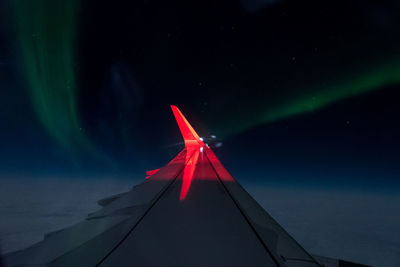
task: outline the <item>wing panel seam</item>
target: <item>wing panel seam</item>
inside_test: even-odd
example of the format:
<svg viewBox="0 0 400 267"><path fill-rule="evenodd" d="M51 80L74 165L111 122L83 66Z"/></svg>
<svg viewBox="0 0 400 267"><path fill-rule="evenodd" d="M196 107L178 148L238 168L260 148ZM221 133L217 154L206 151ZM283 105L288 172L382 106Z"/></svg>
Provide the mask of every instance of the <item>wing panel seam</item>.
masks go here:
<svg viewBox="0 0 400 267"><path fill-rule="evenodd" d="M256 236L259 241L272 259L277 266L281 266L267 246L264 242L261 237L258 233L248 217L240 207L238 203L232 195L220 177L218 173L208 157L207 153L205 153L206 156L208 161L216 175L218 179L218 180L222 185L224 189L227 193L239 211L246 221L253 232Z"/></svg>
<svg viewBox="0 0 400 267"><path fill-rule="evenodd" d="M132 227L128 232L109 253L106 254L95 266L97 267L101 265L120 245L124 242L139 224L161 198L177 179L181 174L185 168L186 165L188 161L192 158L194 153L192 153L181 169L178 173L156 198L154 201L144 213Z"/></svg>

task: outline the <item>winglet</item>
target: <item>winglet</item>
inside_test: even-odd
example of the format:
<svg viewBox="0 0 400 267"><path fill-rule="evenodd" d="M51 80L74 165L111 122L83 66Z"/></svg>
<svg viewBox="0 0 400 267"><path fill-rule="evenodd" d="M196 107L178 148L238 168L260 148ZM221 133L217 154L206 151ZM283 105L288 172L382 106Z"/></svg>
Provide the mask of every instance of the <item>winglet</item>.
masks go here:
<svg viewBox="0 0 400 267"><path fill-rule="evenodd" d="M199 136L198 135L184 116L178 108L177 106L171 105L172 110L183 137L185 144L186 148L189 145L201 145L202 143Z"/></svg>

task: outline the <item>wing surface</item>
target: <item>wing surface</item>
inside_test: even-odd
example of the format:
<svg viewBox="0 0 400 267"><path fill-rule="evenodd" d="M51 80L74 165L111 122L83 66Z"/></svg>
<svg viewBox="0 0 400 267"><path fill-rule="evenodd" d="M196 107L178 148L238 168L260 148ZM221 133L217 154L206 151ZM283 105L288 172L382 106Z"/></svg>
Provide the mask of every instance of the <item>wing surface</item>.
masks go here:
<svg viewBox="0 0 400 267"><path fill-rule="evenodd" d="M46 235L44 240L26 249L5 255L6 266L228 266L322 266L317 260L303 249L241 186L227 171L211 149L201 139L177 107L171 106L185 142L185 148L170 162L162 168L148 172L148 177L140 184L135 186L128 192L100 200L101 209L91 214L83 221L71 227ZM332 261L326 260L324 266L340 266Z"/></svg>

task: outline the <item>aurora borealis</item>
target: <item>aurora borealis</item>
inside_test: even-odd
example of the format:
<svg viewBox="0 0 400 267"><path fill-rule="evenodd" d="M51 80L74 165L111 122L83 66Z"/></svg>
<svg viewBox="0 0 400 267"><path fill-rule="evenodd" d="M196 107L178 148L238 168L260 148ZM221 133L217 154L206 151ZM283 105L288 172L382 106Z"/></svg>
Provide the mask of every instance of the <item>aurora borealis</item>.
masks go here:
<svg viewBox="0 0 400 267"><path fill-rule="evenodd" d="M60 212L59 221L86 200L84 194L91 195L90 202L106 192L119 193L144 178L146 171L161 168L181 150L183 142L169 105L177 105L199 135L206 138L215 135L220 145L212 149L224 165L238 181L253 188L261 201L313 252L329 255L332 251L363 263L379 265L385 257L384 266L399 266L399 225L392 215L399 209L400 175L400 123L400 2L393 0L372 1L224 0L181 1L165 0L132 1L118 0L0 0L0 152L0 188L4 191L0 213L11 212L14 204L22 206L19 219L25 210L41 210L32 223L33 232L40 219L53 220L43 203L59 203L50 210ZM14 223L2 220L5 229L13 229ZM13 231L0 230L0 240ZM306 224L298 225L298 218L304 218ZM53 231L63 227L54 222ZM20 227L27 227L21 218ZM333 242L324 239L329 236Z"/></svg>
<svg viewBox="0 0 400 267"><path fill-rule="evenodd" d="M330 6L333 10L323 19L321 14L328 11L321 5L321 13L301 22L297 30L295 22L302 14L293 13L297 5L278 1L256 12L244 2L244 6L253 12L248 14L239 12L230 4L231 15L220 21L217 15L221 10L222 4L210 13L211 20L203 25L196 22L199 12L192 13L193 18L180 14L183 24L173 18L177 10L162 15L143 4L121 4L107 10L102 2L97 3L73 1L62 2L42 0L28 5L23 1L10 1L15 30L14 40L16 45L20 70L35 113L49 135L70 151L90 151L96 155L103 149L105 138L103 131L111 133L121 149L136 150L131 138L140 136L144 130L134 128L147 120L142 108L146 102L157 103L160 107L182 101L189 104L192 110L203 114L203 123L212 131L221 137L227 137L247 131L253 127L315 111L333 103L390 85L398 83L400 78L400 65L396 49L395 28L383 25L371 15L357 9L357 5L350 5L349 9L355 11L355 19L346 13L335 29L328 22L341 5ZM146 14L158 14L156 21L167 21L160 27L146 21ZM321 29L317 39L312 36L318 29L306 28L319 20ZM118 13L113 22L102 22L106 9L112 17ZM135 17L125 10L133 7L142 12ZM276 39L271 39L260 33L268 29ZM189 7L181 6L182 11L193 12ZM192 36L201 32L202 38L197 40ZM192 97L194 91L199 91L200 97ZM392 15L392 26L399 22ZM112 99L114 104L105 103L104 99ZM379 38L387 38L387 42L379 42ZM381 32L380 27L385 27L385 36ZM169 44L162 48L156 46L164 43ZM197 7L206 13L204 5ZM223 112L219 111L221 103L224 107ZM103 36L108 36L106 40L99 41ZM363 21L365 25L359 25L357 21ZM364 30L370 24L375 27ZM287 13L294 17L288 20ZM290 42L299 43L290 47ZM155 94L160 98L150 99ZM136 25L146 25L138 29ZM200 63L195 65L188 60ZM153 30L153 35L146 37ZM270 23L277 25L274 29ZM266 46L262 51L261 44Z"/></svg>
<svg viewBox="0 0 400 267"><path fill-rule="evenodd" d="M314 94L299 97L293 100L289 100L288 103L282 103L275 109L265 111L264 122L269 122L284 118L301 114L307 112L311 112L324 107L330 104L343 99L356 96L370 91L379 89L388 85L400 83L400 65L396 59L396 61L387 63L387 62L379 64L375 69L369 70L356 75L354 78L341 80L334 82L325 86L321 86L317 89L316 89Z"/></svg>
<svg viewBox="0 0 400 267"><path fill-rule="evenodd" d="M344 78L333 81L329 81L323 85L316 85L310 82L310 86L314 88L310 92L301 94L294 98L289 97L275 104L266 105L256 114L243 122L237 123L231 126L229 134L237 133L258 125L269 123L282 119L284 119L315 111L336 102L347 98L354 97L373 90L378 90L385 86L400 83L400 65L396 59L389 62L381 63L376 67L368 70L362 71L350 79Z"/></svg>
<svg viewBox="0 0 400 267"><path fill-rule="evenodd" d="M84 147L88 145L86 138L81 131L80 116L77 104L77 93L76 68L77 64L76 37L79 3L75 1L54 1L44 0L27 2L18 0L9 2L14 16L16 38L21 70L26 82L26 87L31 99L31 103L40 121L51 137L55 139L67 149L75 150L79 146Z"/></svg>
<svg viewBox="0 0 400 267"><path fill-rule="evenodd" d="M2 9L9 23L2 22L4 40L3 65L3 81L4 121L6 139L15 136L6 146L16 157L6 157L4 165L9 169L24 163L42 169L54 160L50 169L97 170L140 172L158 167L154 162L163 162L176 152L180 140L168 110L169 104L176 104L185 112L198 132L205 136L213 134L228 142L269 125L289 124L308 115L318 118L325 111L358 99L369 99L370 94L398 85L400 81L399 34L398 4L390 1L380 4L368 3L361 5L348 3L345 10L340 2L326 5L311 1L302 5L291 1L277 1L255 9L246 7L247 1L237 5L227 0L209 8L210 3L155 6L138 2L126 3L122 1L111 5L101 1L71 1L65 2L42 0L36 2L8 1ZM24 161L20 163L17 154L24 154ZM158 155L159 147L166 148L166 152ZM397 98L391 89L388 98ZM164 134L159 135L161 127L166 129ZM359 111L355 108L348 116Z"/></svg>

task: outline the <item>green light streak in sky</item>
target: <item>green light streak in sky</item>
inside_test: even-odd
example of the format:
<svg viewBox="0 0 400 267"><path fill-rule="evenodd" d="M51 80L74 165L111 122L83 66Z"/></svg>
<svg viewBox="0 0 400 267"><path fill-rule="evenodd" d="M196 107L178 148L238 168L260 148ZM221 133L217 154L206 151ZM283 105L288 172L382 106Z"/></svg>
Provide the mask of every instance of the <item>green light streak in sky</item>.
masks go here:
<svg viewBox="0 0 400 267"><path fill-rule="evenodd" d="M378 69L369 70L351 79L347 79L337 82L332 82L330 86L326 86L298 98L290 100L286 103L282 103L279 107L275 108L264 113L261 119L265 122L270 122L300 114L314 111L322 108L337 101L362 94L382 87L388 85L400 82L400 65L397 61L380 65Z"/></svg>
<svg viewBox="0 0 400 267"><path fill-rule="evenodd" d="M303 84L299 84L298 88L303 89L296 95L291 96L289 95L273 104L269 103L251 114L242 119L238 118L235 122L225 129L229 129L229 133L225 131L221 131L223 136L225 132L229 135L240 133L258 125L270 123L280 120L316 111L336 102L348 98L356 96L390 85L400 83L400 60L394 59L383 63L382 61L374 66L363 70L353 70L357 74L349 73L344 73L339 77L331 77L331 81L324 82L324 85L316 85L317 83L310 82L308 91Z"/></svg>
<svg viewBox="0 0 400 267"><path fill-rule="evenodd" d="M78 147L91 146L82 133L78 117L76 98L76 79L74 71L75 53L74 45L76 34L77 13L78 7L76 0L61 1L55 0L37 0L33 1L17 0L10 0L15 15L17 30L17 38L19 45L19 55L22 61L22 65L34 109L40 121L51 136L61 144L73 150Z"/></svg>

